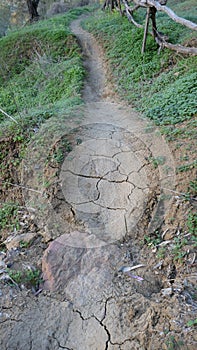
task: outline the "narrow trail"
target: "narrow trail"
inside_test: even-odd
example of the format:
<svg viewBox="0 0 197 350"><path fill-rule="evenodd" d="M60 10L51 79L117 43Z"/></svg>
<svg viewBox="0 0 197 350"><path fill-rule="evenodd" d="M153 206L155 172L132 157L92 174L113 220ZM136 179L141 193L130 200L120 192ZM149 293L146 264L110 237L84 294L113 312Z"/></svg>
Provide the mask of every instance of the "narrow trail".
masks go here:
<svg viewBox="0 0 197 350"><path fill-rule="evenodd" d="M145 279L141 282L117 272L122 265L146 264L147 258L140 255L139 247L134 244L134 237L139 228L142 232L152 231L162 223L164 211L168 208L170 197L166 197L174 187L174 163L167 145L157 129L144 119L140 118L135 111L119 102L114 101L113 91L108 83L102 50L91 35L82 29L79 19L72 23L71 30L78 39L83 52L85 67L87 71L87 78L84 86L83 97L85 103L83 121L70 132L74 146L62 164L59 179L61 186L56 193L56 206L43 196L42 190L38 193L28 193L27 201L37 203L40 213L42 208L45 225L43 229L47 231L49 245L44 254L42 261L45 295L41 293L38 298L25 307L18 320L12 322L12 330L6 342L6 349L57 350L63 349L72 350L131 350L160 349L159 338L154 340L155 345L151 347L150 333L160 332L160 326L156 329L158 315L162 315L158 302L162 285L158 277L146 266L135 272ZM40 189L35 164L32 153L31 161L33 165L27 186ZM156 170L150 159L162 157L163 161ZM26 168L31 167L27 161Z"/></svg>
<svg viewBox="0 0 197 350"><path fill-rule="evenodd" d="M148 340L145 334L139 347L138 340L141 327L149 327L155 314L155 304L150 297L161 290L161 285L156 276L146 268L142 269L139 273L145 278L143 284L125 279L118 271L121 265L133 265L145 262L133 242L133 237L139 224L145 230L153 230L159 226L163 219L163 215L169 203L169 190L167 201L163 200L163 196L166 192L163 188L173 189L174 181L174 171L173 160L167 145L157 130L130 108L114 100L113 90L107 80L107 74L102 51L91 34L82 29L79 19L72 23L71 29L77 38L83 51L84 63L87 73L83 94L85 104L84 111L84 119L80 126L73 131L74 138L79 141L63 162L60 175L63 196L66 202L70 204L75 221L81 223L81 227L62 235L50 244L43 258L43 270L46 289L60 291L72 305L74 314L70 318L71 326L63 343L70 349L98 350L113 349L145 349ZM166 160L156 170L152 165L150 159L161 157ZM140 310L140 317L129 317L130 308ZM79 330L76 322L79 317L83 325L83 332L78 334ZM147 225L145 211L152 217ZM157 198L152 208L150 204L153 198ZM74 327L77 334L73 334L72 327ZM143 318L147 312L149 319Z"/></svg>
<svg viewBox="0 0 197 350"><path fill-rule="evenodd" d="M82 141L64 161L60 177L62 182L62 187L65 199L71 204L78 220L84 221L90 232L100 240L100 244L112 242L125 237L137 223L143 214L150 197L154 196L155 191L165 194L164 188L172 189L174 185L174 171L173 160L167 145L161 136L148 122L139 117L135 111L114 100L113 88L107 79L107 72L102 50L91 34L81 28L81 18L71 23L71 29L77 38L82 49L87 74L83 92L83 97L85 104L84 113L85 117L81 126L76 132L78 138ZM157 199L158 204L154 214L149 225L149 230L154 230L163 219L163 212L169 203ZM163 159L163 166L159 166L159 173L154 169L150 161L153 157Z"/></svg>
<svg viewBox="0 0 197 350"><path fill-rule="evenodd" d="M91 34L82 29L81 24L80 26L81 19L72 22L71 26L71 30L77 38L82 49L84 61L84 66L87 72L86 81L84 85L83 95L83 99L86 103L91 102L95 102L102 101L104 93L106 86L106 78L103 63L101 50L95 41Z"/></svg>

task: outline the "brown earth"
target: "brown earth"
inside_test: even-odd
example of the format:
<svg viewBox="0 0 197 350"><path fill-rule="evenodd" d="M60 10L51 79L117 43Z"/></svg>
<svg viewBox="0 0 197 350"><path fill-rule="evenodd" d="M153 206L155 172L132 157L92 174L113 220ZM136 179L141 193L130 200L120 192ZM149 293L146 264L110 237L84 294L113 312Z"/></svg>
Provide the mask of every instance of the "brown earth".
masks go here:
<svg viewBox="0 0 197 350"><path fill-rule="evenodd" d="M26 187L13 195L19 198L21 207L20 228L17 232L4 232L1 241L8 248L0 255L1 283L0 296L2 309L0 314L1 332L0 349L11 350L43 350L70 349L77 350L116 349L122 350L197 349L197 335L194 327L187 322L196 319L197 306L195 252L186 225L186 217L196 202L193 194L188 202L184 197L190 180L194 179L194 168L187 169L187 179L184 172L176 172L176 168L183 164L183 156L187 155L191 164L195 156L192 152L194 140L187 137L168 143L155 127L118 99L113 92L113 85L108 83L109 76L101 48L92 36L80 28L80 19L72 23L71 29L77 37L84 53L84 64L88 73L83 95L85 103L83 110L84 117L79 126L70 120L70 130L51 140L46 136L42 146L33 141L28 150L28 156L12 177L7 173L12 181L20 182ZM6 265L12 270L35 271L42 268L44 281L23 279L10 287ZM187 240L183 247L177 247L180 239ZM135 269L124 273L124 266L129 268L142 265ZM188 131L188 125L183 124L178 127ZM181 259L177 258L178 253L183 253ZM12 155L8 151L7 160ZM27 191L28 187L35 191Z"/></svg>

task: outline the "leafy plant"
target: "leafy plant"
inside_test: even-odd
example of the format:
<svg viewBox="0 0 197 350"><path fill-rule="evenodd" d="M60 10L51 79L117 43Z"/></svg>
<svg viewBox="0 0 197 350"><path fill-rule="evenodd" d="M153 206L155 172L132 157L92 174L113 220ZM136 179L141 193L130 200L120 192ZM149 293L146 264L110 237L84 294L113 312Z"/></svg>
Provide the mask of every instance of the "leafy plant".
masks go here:
<svg viewBox="0 0 197 350"><path fill-rule="evenodd" d="M155 169L156 168L160 165L163 165L165 162L165 157L161 156L157 156L159 157L150 157L149 160L153 165Z"/></svg>
<svg viewBox="0 0 197 350"><path fill-rule="evenodd" d="M190 320L187 322L187 326L190 327L197 326L197 317L196 319Z"/></svg>
<svg viewBox="0 0 197 350"><path fill-rule="evenodd" d="M195 213L190 213L188 216L187 222L187 226L190 233L196 236L197 236L197 214Z"/></svg>
<svg viewBox="0 0 197 350"><path fill-rule="evenodd" d="M42 280L41 277L41 272L37 269L33 270L31 269L27 269L23 271L17 270L7 270L8 275L10 276L13 281L19 285L22 284L26 285L27 288L32 288L33 286L36 290L37 289Z"/></svg>
<svg viewBox="0 0 197 350"><path fill-rule="evenodd" d="M70 142L65 138L64 138L62 139L61 139L57 147L50 158L51 160L52 158L58 163L62 163L64 159L66 153L68 153L72 151L72 146Z"/></svg>
<svg viewBox="0 0 197 350"><path fill-rule="evenodd" d="M185 255L186 257L187 252L183 249L186 244L188 243L187 239L181 236L177 236L179 237L175 237L173 241L173 245L172 254L175 261L177 260L182 261Z"/></svg>
<svg viewBox="0 0 197 350"><path fill-rule="evenodd" d="M184 345L183 341L181 340L176 340L174 336L172 335L170 335L166 341L165 344L167 345L167 349L170 350L176 350L180 348L180 346Z"/></svg>
<svg viewBox="0 0 197 350"><path fill-rule="evenodd" d="M56 162L58 163L62 163L62 162L64 159L64 153L62 149L60 149L56 150L53 154L53 157Z"/></svg>
<svg viewBox="0 0 197 350"><path fill-rule="evenodd" d="M41 273L40 271L36 269L37 270L33 270L29 269L31 270L26 270L25 272L24 279L24 283L28 285L33 286L35 288L37 288L40 282L42 281L41 277Z"/></svg>
<svg viewBox="0 0 197 350"><path fill-rule="evenodd" d="M180 172L182 172L189 171L189 170L197 168L197 161L192 161L194 162L183 165L177 167L177 171Z"/></svg>
<svg viewBox="0 0 197 350"><path fill-rule="evenodd" d="M166 247L160 247L158 250L157 254L157 258L162 259L165 257L166 251Z"/></svg>
<svg viewBox="0 0 197 350"><path fill-rule="evenodd" d="M193 180L195 181L190 181L189 186L189 193L193 195L194 196L196 196L197 194L197 180Z"/></svg>
<svg viewBox="0 0 197 350"><path fill-rule="evenodd" d="M144 237L144 243L148 245L150 247L157 246L160 242L161 244L161 237L158 231L155 231L154 235L150 236L146 235Z"/></svg>
<svg viewBox="0 0 197 350"><path fill-rule="evenodd" d="M8 270L8 274L13 281L18 284L20 284L22 280L22 272L20 271L12 270Z"/></svg>
<svg viewBox="0 0 197 350"><path fill-rule="evenodd" d="M18 205L15 203L11 203L5 203L0 206L0 230L7 229L12 229L12 231L15 227L17 229L19 228L18 209Z"/></svg>
<svg viewBox="0 0 197 350"><path fill-rule="evenodd" d="M20 248L28 248L30 246L31 242L28 242L21 240L19 243Z"/></svg>

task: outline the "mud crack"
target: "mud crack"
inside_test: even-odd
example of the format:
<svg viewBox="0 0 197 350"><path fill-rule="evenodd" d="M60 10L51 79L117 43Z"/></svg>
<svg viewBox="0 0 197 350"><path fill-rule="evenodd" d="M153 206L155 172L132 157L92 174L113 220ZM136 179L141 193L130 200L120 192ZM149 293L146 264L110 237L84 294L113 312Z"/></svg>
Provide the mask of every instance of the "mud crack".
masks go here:
<svg viewBox="0 0 197 350"><path fill-rule="evenodd" d="M106 317L107 311L107 305L108 301L112 299L112 297L108 297L105 302L104 305L104 314L101 320L97 317L94 315L90 316L86 318L83 317L82 313L78 310L74 310L72 311L80 315L80 319L81 317L82 321L86 321L91 319L94 318L104 330L107 336L106 345L105 343L105 348L102 350L107 350L109 346L109 343L111 343L111 336L109 331L106 325L103 323Z"/></svg>

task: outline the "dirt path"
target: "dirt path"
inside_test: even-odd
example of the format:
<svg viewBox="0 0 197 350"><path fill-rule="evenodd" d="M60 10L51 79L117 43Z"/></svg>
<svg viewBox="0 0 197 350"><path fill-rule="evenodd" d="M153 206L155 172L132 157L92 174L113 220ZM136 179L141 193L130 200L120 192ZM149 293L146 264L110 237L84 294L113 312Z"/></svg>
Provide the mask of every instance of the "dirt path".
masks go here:
<svg viewBox="0 0 197 350"><path fill-rule="evenodd" d="M61 349L76 350L126 350L165 349L165 329L177 329L173 323L176 316L173 311L179 309L179 301L175 298L171 301L162 298L161 291L165 286L156 270L150 267L150 259L141 253L139 239L145 234L156 229L162 222L169 205L171 191L174 187L175 177L174 162L168 147L156 128L141 118L130 108L119 102L115 102L111 87L107 82L105 65L102 59L102 52L91 35L81 28L79 19L72 23L71 29L78 38L84 54L84 64L88 73L83 95L85 103L83 120L80 125L70 130L69 139L72 149L65 158L58 176L56 190L51 197L44 198L38 174L44 172L43 157L34 159L35 152L30 153L26 166L32 172L25 184L32 188L39 188L37 193L24 193L27 203L33 203L38 209L39 222L44 222L41 233L46 242L50 242L42 260L44 280L44 291L33 300L30 295L15 304L15 310L11 318L7 317L4 329L3 349L10 350L57 350ZM134 266L141 264L145 265L135 271L133 275L139 275L141 279L122 273L122 266ZM154 167L154 160L157 160L157 167Z"/></svg>
<svg viewBox="0 0 197 350"><path fill-rule="evenodd" d="M80 24L81 20L75 20L71 25L71 30L76 36L78 40L83 52L84 62L84 66L86 70L87 74L85 85L84 84L83 98L86 103L91 102L95 102L102 101L104 93L106 86L106 81L105 70L103 66L102 53L100 47L96 43L93 37L89 33L82 29Z"/></svg>
<svg viewBox="0 0 197 350"><path fill-rule="evenodd" d="M173 159L167 145L156 129L143 120L131 109L126 108L123 104L114 102L113 88L107 80L106 68L103 59L103 53L92 36L81 28L79 19L72 23L71 29L78 39L84 53L84 62L87 72L87 79L84 87L83 98L86 103L85 112L85 119L81 127L75 132L81 143L69 154L69 158L65 159L60 176L65 199L72 204L73 209L79 220L85 221L88 227L99 239L108 243L125 237L137 223L142 216L150 198L154 197L156 191L164 193L164 188L173 189L175 176ZM154 168L151 163L151 159L162 159L158 173ZM168 207L168 202L158 201L157 209L157 216L162 206ZM154 214L148 230L153 230L155 216ZM163 216L157 217L157 221L163 220ZM168 197L171 191L167 191Z"/></svg>

